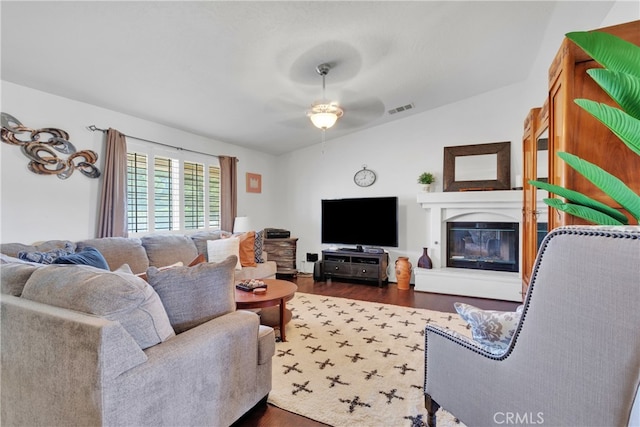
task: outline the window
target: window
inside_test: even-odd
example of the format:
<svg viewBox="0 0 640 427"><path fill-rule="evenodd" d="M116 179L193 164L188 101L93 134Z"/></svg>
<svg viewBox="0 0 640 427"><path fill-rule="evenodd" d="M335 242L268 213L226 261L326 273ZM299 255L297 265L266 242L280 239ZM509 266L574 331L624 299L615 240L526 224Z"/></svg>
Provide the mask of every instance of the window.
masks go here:
<svg viewBox="0 0 640 427"><path fill-rule="evenodd" d="M195 229L204 228L204 169L202 164L188 162L184 162L184 203L185 229Z"/></svg>
<svg viewBox="0 0 640 427"><path fill-rule="evenodd" d="M148 186L147 173L148 168L147 163L147 155L139 153L127 153L127 202L128 232L140 232L148 230L148 194L147 190Z"/></svg>
<svg viewBox="0 0 640 427"><path fill-rule="evenodd" d="M154 162L154 208L155 230L176 230L180 228L179 213L180 215L179 192L179 177L178 160L174 159L159 157L155 157Z"/></svg>
<svg viewBox="0 0 640 427"><path fill-rule="evenodd" d="M128 159L127 195L128 217L128 232L133 233L163 231L180 231L202 229L217 229L220 225L220 170L218 162L215 157L182 152L176 152L151 146L139 145L128 141L129 148Z"/></svg>
<svg viewBox="0 0 640 427"><path fill-rule="evenodd" d="M209 171L209 228L220 228L220 201L221 200L220 193L220 167L209 166Z"/></svg>

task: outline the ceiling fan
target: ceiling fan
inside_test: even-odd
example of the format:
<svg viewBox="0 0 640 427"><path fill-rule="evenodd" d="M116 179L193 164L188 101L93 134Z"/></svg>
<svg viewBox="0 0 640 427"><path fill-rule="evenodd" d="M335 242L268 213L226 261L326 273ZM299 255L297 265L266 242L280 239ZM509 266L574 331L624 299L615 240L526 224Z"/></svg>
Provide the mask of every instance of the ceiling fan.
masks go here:
<svg viewBox="0 0 640 427"><path fill-rule="evenodd" d="M379 99L371 96L364 96L352 91L340 90L337 94L334 90L330 99L326 99L326 75L337 66L332 62L324 62L315 67L315 72L322 77L322 100L314 101L309 108L308 100L304 100L300 95L286 95L269 101L265 107L267 112L273 115L280 124L290 128L309 129L309 120L316 127L322 130L328 129L335 125L335 131L344 131L361 127L383 115L385 110L383 102Z"/></svg>
<svg viewBox="0 0 640 427"><path fill-rule="evenodd" d="M342 108L335 102L329 102L326 98L325 90L326 90L325 78L332 66L326 62L316 67L316 71L322 78L322 87L323 91L322 96L322 100L314 102L310 110L307 111L307 117L309 117L314 126L324 131L334 125L339 118L343 116L344 112Z"/></svg>

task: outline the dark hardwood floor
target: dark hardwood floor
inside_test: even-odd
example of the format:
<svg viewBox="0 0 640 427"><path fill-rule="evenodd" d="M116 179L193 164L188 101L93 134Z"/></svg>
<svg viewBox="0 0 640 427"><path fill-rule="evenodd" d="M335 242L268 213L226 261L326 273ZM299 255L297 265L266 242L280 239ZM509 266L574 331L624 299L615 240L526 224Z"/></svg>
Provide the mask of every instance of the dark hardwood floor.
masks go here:
<svg viewBox="0 0 640 427"><path fill-rule="evenodd" d="M396 283L390 283L382 287L364 282L360 283L351 283L334 281L320 282L314 282L313 277L306 275L299 275L294 278L284 278L296 283L298 287L298 292L308 293L392 304L402 306L427 309L445 312L455 312L453 302L463 302L474 305L480 308L505 311L513 311L519 303L506 301L419 292L414 292L413 287L408 290L398 290ZM234 424L234 427L312 427L325 426L323 424L289 412L268 404L259 404Z"/></svg>

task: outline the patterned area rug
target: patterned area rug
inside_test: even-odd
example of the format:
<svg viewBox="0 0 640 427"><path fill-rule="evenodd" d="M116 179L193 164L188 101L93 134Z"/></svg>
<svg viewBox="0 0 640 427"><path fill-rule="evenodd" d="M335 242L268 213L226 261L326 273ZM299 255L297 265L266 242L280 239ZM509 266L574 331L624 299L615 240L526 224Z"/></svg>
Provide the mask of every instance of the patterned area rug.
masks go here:
<svg viewBox="0 0 640 427"><path fill-rule="evenodd" d="M298 293L286 306L293 311L292 321L287 325L286 342L278 342L273 360L273 387L269 397L269 403L291 412L334 426L425 426L427 417L423 392L424 370L424 328L429 323L440 325L469 336L465 322L456 314L302 293ZM439 426L462 426L448 413L442 410L437 413Z"/></svg>

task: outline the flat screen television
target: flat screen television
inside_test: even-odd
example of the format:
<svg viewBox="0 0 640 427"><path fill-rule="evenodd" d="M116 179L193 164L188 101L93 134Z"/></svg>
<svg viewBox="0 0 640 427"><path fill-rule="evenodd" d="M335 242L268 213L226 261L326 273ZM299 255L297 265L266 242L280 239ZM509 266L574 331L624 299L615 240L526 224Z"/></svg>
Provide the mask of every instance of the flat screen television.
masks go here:
<svg viewBox="0 0 640 427"><path fill-rule="evenodd" d="M322 200L321 242L327 244L344 244L370 246L377 246L398 247L398 197L372 197L370 198L326 199Z"/></svg>

